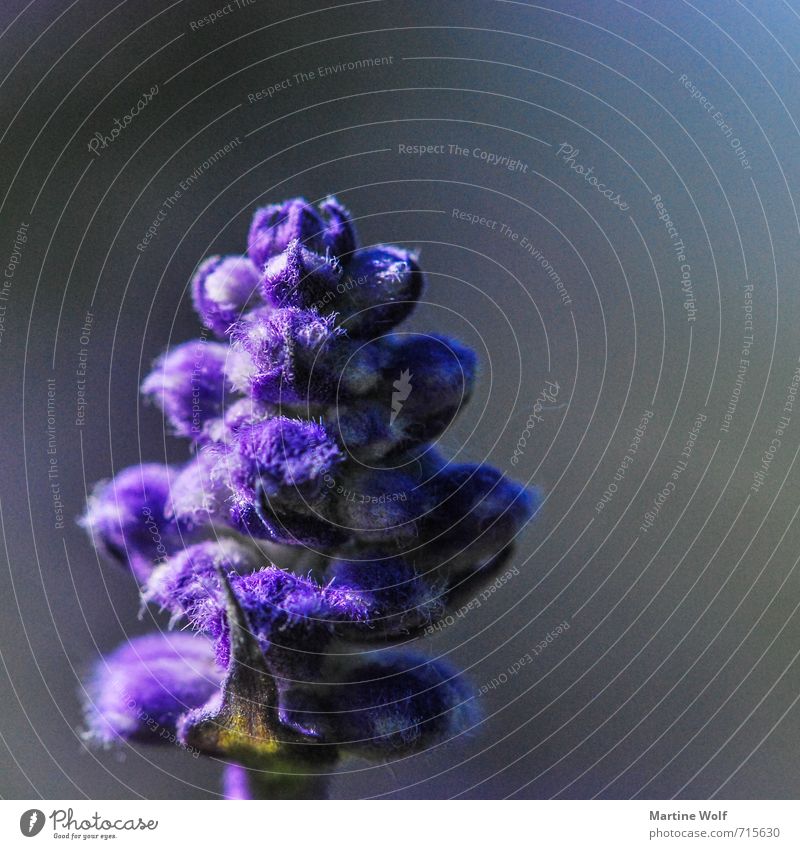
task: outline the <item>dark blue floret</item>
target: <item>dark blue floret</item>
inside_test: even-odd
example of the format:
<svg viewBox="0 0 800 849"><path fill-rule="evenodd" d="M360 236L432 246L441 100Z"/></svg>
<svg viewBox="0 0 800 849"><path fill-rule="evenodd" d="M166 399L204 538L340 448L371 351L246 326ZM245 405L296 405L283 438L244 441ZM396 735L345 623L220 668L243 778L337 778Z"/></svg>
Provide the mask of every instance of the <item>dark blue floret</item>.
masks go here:
<svg viewBox="0 0 800 849"><path fill-rule="evenodd" d="M327 573L334 585L347 587L358 593L370 609L367 631L361 628L361 632L368 637L382 638L414 633L440 619L446 610L448 585L444 576L433 574L422 575L410 560L400 557L375 555L372 559L365 552L365 558L356 560L337 560L332 563Z"/></svg>
<svg viewBox="0 0 800 849"><path fill-rule="evenodd" d="M374 337L389 330L406 318L414 308L424 288L424 277L418 265L417 254L395 246L380 245L356 251L346 266L342 282L339 288L340 294L330 308L340 314L343 325L353 337Z"/></svg>
<svg viewBox="0 0 800 849"><path fill-rule="evenodd" d="M478 713L471 692L455 669L440 661L432 661L415 654L396 654L361 665L336 688L331 700L338 743L366 754L389 755L421 749L438 740L448 740L471 729L477 721Z"/></svg>

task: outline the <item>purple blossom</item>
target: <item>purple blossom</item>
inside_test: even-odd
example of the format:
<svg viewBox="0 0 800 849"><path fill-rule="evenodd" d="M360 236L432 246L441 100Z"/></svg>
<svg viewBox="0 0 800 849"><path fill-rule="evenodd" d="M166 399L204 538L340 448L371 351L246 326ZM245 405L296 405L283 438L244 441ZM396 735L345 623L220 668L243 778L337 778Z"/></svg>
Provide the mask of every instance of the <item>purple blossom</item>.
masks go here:
<svg viewBox="0 0 800 849"><path fill-rule="evenodd" d="M334 256L347 255L353 251L355 246L355 232L348 213L334 198L329 198L322 203L317 211L302 198L295 198L283 203L270 205L260 209L254 215L248 238L248 252L252 261L260 270L272 258L283 253L292 242L296 241L323 255L328 253Z"/></svg>
<svg viewBox="0 0 800 849"><path fill-rule="evenodd" d="M380 245L356 251L346 266L340 295L329 307L341 314L343 326L355 337L373 337L385 332L401 322L412 312L424 289L424 277L419 267L417 254L395 246Z"/></svg>
<svg viewBox="0 0 800 849"><path fill-rule="evenodd" d="M454 668L440 661L431 661L420 655L398 652L362 663L333 688L326 702L328 736L341 746L371 757L386 757L417 750L437 741L449 740L470 730L478 722L479 714L472 693Z"/></svg>
<svg viewBox="0 0 800 849"><path fill-rule="evenodd" d="M225 372L229 349L227 345L196 340L177 346L157 361L153 370L142 384L142 393L153 400L161 409L177 435L196 439L200 439L208 422L221 415L226 401L226 376Z"/></svg>
<svg viewBox="0 0 800 849"><path fill-rule="evenodd" d="M359 623L368 618L368 609L364 601L349 587L324 586L271 565L260 566L253 552L240 543L229 540L192 545L153 572L146 588L145 598L170 611L174 618L184 617L196 629L205 633L215 641L218 663L226 668L230 660L230 644L224 591L218 569L229 577L231 589L245 614L252 633L258 641L271 672L279 679L295 680L299 674L317 670L323 658L324 649L333 635L335 623Z"/></svg>
<svg viewBox="0 0 800 849"><path fill-rule="evenodd" d="M256 306L258 302L259 271L248 258L236 256L221 257L215 256L206 260L201 264L192 281L192 298L193 304L204 325L219 336L224 336L230 327L240 316L243 310Z"/></svg>
<svg viewBox="0 0 800 849"><path fill-rule="evenodd" d="M95 546L106 556L119 564L129 566L138 581L145 581L153 567L181 546L182 526L171 514L171 482L174 474L170 468L156 464L146 464L122 469L112 481L98 483L88 501L86 512L80 520L81 525L88 531Z"/></svg>
<svg viewBox="0 0 800 849"><path fill-rule="evenodd" d="M236 495L245 501L252 502L262 495L268 498L290 500L293 504L313 495L320 490L324 476L343 458L339 447L323 426L314 422L280 416L242 426L236 431L218 463L219 469L212 474L222 475Z"/></svg>
<svg viewBox="0 0 800 849"><path fill-rule="evenodd" d="M143 587L143 599L170 615L170 625L195 630L136 639L100 661L88 685L87 722L92 739L166 740L236 763L226 771L226 796L240 798L260 792L275 796L319 794L323 780L309 781L305 774L326 771L347 751L387 759L465 734L478 720L465 680L445 663L375 645L412 639L446 616L462 593L507 562L520 531L538 508L538 495L487 465L451 464L432 447L471 396L478 374L474 351L447 336L396 331L421 295L424 283L416 252L394 246L359 247L349 213L332 197L315 206L297 198L257 210L248 237L247 256L212 257L200 265L192 283L192 298L202 323L225 342L188 341L159 358L141 390L161 407L175 435L190 439L191 456L177 469L151 464L130 468L95 489L82 521L100 552L129 566ZM266 790L265 773L285 775Z"/></svg>
<svg viewBox="0 0 800 849"><path fill-rule="evenodd" d="M102 743L113 743L120 739L153 742L174 741L178 720L181 715L204 704L219 688L224 674L215 662L211 644L204 638L181 632L167 634L157 633L132 639L98 662L86 689L86 719L90 738Z"/></svg>
<svg viewBox="0 0 800 849"><path fill-rule="evenodd" d="M239 359L236 372L232 376L236 386L258 400L277 405L304 405L335 400L338 390L343 361L349 347L343 330L335 326L333 317L324 317L314 311L287 308L258 312L235 325L232 330L232 337L238 349L246 355Z"/></svg>

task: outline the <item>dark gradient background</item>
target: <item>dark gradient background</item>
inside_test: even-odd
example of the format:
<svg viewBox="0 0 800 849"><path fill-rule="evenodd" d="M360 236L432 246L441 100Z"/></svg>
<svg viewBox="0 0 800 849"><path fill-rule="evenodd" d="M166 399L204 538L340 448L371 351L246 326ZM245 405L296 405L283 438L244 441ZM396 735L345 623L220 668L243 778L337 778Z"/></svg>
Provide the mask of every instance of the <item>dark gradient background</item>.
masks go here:
<svg viewBox="0 0 800 849"><path fill-rule="evenodd" d="M339 4L256 1L195 32L189 23L225 5L217 2L4 1L0 13L0 257L4 274L21 223L29 234L6 295L2 340L2 532L0 582L0 794L5 797L218 798L220 765L169 747L90 752L81 740L80 677L102 651L154 626L129 577L100 562L75 522L91 483L141 459L183 458L186 447L165 435L161 415L138 400L139 380L159 351L198 332L185 287L199 259L212 252L240 252L253 207L300 193L314 200L333 192L355 212L364 242L390 241L420 248L430 288L408 326L451 333L478 347L483 368L476 397L443 439L445 448L538 483L547 499L520 541L514 563L520 573L481 606L424 644L464 668L476 687L508 679L479 697L486 719L470 736L386 767L348 760L333 783L333 797L795 798L799 795L800 404L783 413L799 355L800 3L780 0L519 2L500 0L371 0ZM136 248L165 198L213 152L236 137L242 142L183 193L144 252ZM55 442L66 527L57 528L48 475L47 380L55 380ZM98 157L86 145L157 83L159 94ZM652 196L660 194L685 246L695 313L687 312L679 265ZM678 462L698 413L706 417L687 463L651 527L641 525ZM560 383L559 401L543 411L514 466L511 458L547 379ZM615 206L557 155L563 143L628 205ZM348 70L298 84L293 74L368 57L393 57L380 67ZM86 346L88 403L84 426L76 426L78 354ZM654 413L632 463L618 482L614 477L645 411ZM402 155L399 145L459 144L469 155ZM571 627L516 673L507 672L564 620ZM789 417L760 488L751 486L784 414ZM569 305L523 239L535 246L566 286ZM517 171L486 164L474 148L521 161ZM459 220L454 208L504 223L509 232ZM291 86L251 104L249 95L288 78ZM752 334L747 365L737 386L743 343ZM595 507L611 482L619 488L600 513ZM80 341L87 311L94 315L89 344ZM707 110L683 82L691 81L713 107ZM752 332L744 324L752 285ZM737 399L729 428L723 419L734 394Z"/></svg>

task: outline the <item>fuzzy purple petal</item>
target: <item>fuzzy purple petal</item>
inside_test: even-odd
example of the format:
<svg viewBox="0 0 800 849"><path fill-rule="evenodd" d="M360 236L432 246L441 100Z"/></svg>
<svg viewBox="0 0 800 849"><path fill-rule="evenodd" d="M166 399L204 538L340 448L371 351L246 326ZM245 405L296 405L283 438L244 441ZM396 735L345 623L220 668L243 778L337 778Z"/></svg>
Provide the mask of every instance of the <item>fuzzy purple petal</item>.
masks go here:
<svg viewBox="0 0 800 849"><path fill-rule="evenodd" d="M93 741L106 744L122 740L132 740L148 742L176 742L175 729L181 715L204 704L220 687L224 672L215 663L212 645L204 637L183 633L158 633L136 638L124 644L96 664L94 672L88 683L85 713L89 736Z"/></svg>
<svg viewBox="0 0 800 849"><path fill-rule="evenodd" d="M200 440L207 422L221 415L224 408L226 397L226 377L225 372L229 349L227 345L195 340L175 347L157 361L153 370L142 384L142 393L152 399L162 410L177 435Z"/></svg>
<svg viewBox="0 0 800 849"><path fill-rule="evenodd" d="M367 604L354 592L346 588L326 587L273 566L268 566L252 571L252 556L239 544L228 541L224 543L206 543L194 546L173 558L153 574L147 588L146 598L157 602L176 616L185 616L192 626L216 640L218 660L222 666L228 666L230 647L224 595L217 569L221 568L229 577L231 586L274 673L285 677L302 676L307 670L318 668L335 624L360 621L368 617Z"/></svg>
<svg viewBox="0 0 800 849"><path fill-rule="evenodd" d="M86 511L79 523L90 533L94 545L106 556L123 565L129 565L139 581L145 581L152 568L181 546L183 527L171 516L170 487L174 472L168 467L156 464L146 464L122 469L113 480L98 484L88 501Z"/></svg>
<svg viewBox="0 0 800 849"><path fill-rule="evenodd" d="M291 242L295 241L322 255L329 254L333 256L348 255L354 251L356 246L356 235L348 211L334 198L328 198L322 202L317 210L304 199L299 197L258 209L252 221L248 237L248 251L251 259L260 271L270 259L285 251Z"/></svg>
<svg viewBox="0 0 800 849"><path fill-rule="evenodd" d="M262 282L262 292L265 300L275 308L295 307L326 312L334 311L328 306L337 298L337 289L342 273L338 262L333 258L310 251L297 241L292 241L284 251L268 261L265 267Z"/></svg>
<svg viewBox="0 0 800 849"><path fill-rule="evenodd" d="M341 373L350 348L343 331L335 327L333 317L324 317L313 311L287 308L253 313L233 327L232 337L237 347L247 354L247 358L232 376L235 386L257 399L274 404L312 404L334 399L339 387Z"/></svg>
<svg viewBox="0 0 800 849"><path fill-rule="evenodd" d="M256 300L260 301L259 292L260 273L248 258L239 256L219 257L215 256L203 261L192 281L192 296L193 304L204 325L219 336L224 336L229 327L239 318L243 310L251 308Z"/></svg>

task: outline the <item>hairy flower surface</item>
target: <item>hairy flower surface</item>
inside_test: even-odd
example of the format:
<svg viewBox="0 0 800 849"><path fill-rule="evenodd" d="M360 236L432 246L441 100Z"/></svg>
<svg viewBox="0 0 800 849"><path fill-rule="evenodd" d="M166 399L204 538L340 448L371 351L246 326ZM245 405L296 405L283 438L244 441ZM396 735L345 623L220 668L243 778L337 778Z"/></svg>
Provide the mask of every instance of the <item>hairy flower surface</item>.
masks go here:
<svg viewBox="0 0 800 849"><path fill-rule="evenodd" d="M193 340L176 346L157 360L141 391L161 408L174 435L190 439L191 457L179 468L147 464L124 470L94 490L82 521L99 551L130 568L147 602L169 614L169 624L186 630L136 638L101 660L87 684L87 723L92 740L172 741L231 762L225 795L245 798L260 769L288 776L272 795L302 794L303 775L328 769L347 751L380 758L397 757L464 734L479 721L469 689L456 669L400 647L446 616L463 592L507 561L517 535L538 508L537 495L490 466L448 462L430 443L442 435L471 395L478 375L475 353L455 339L394 329L413 309L425 286L416 253L391 245L359 247L351 216L333 197L316 204L297 198L257 210L248 234L246 256L211 257L200 265L192 281L192 301L203 325L221 341Z"/></svg>

